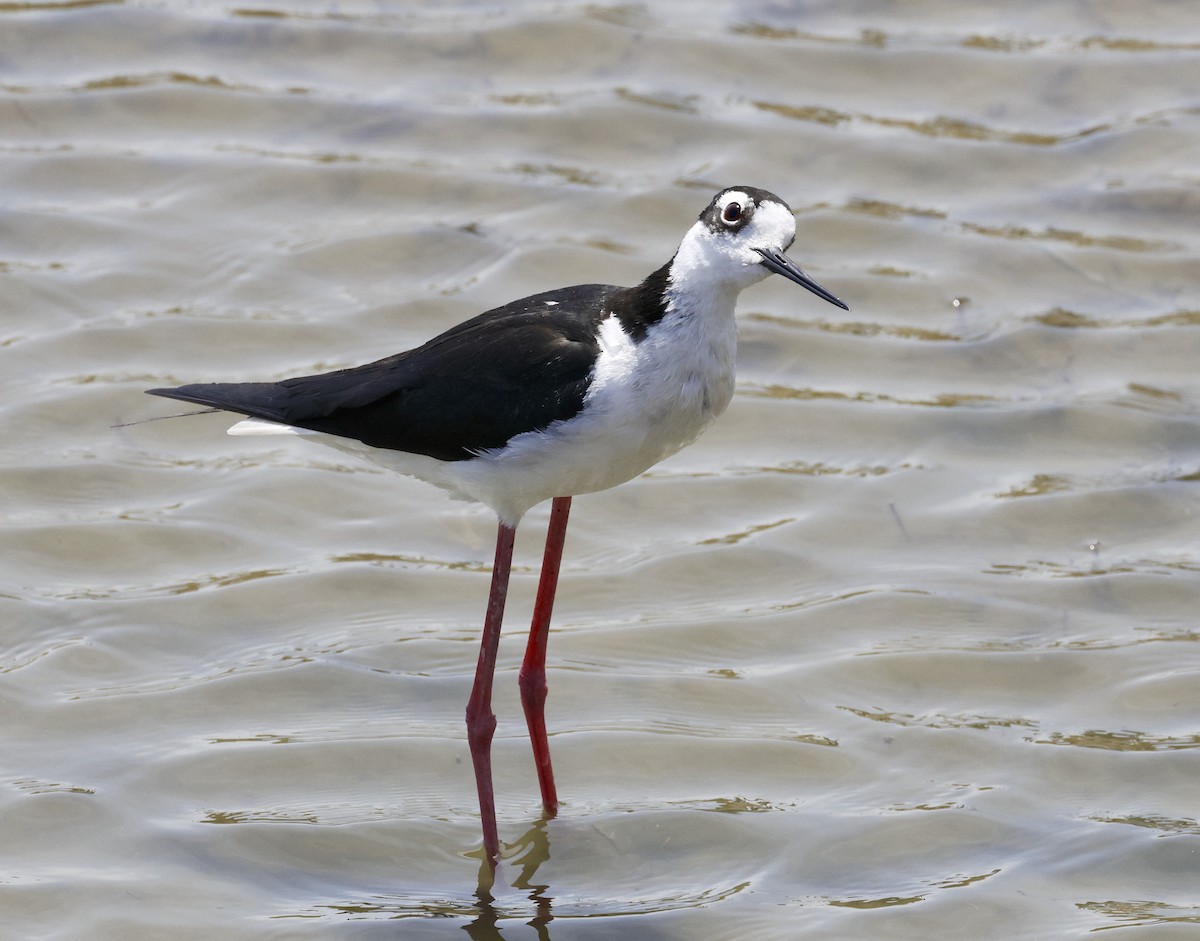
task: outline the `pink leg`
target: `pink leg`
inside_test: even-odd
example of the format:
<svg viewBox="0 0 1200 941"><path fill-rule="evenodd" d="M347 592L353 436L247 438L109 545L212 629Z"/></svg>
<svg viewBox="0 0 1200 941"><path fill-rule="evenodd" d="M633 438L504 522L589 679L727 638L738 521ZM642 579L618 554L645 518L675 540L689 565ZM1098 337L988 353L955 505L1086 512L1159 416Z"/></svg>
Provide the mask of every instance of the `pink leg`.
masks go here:
<svg viewBox="0 0 1200 941"><path fill-rule="evenodd" d="M544 705L547 693L545 666L549 628L560 568L571 501L571 496L553 499L542 568L528 643L519 676L520 690L533 750L545 815L552 817L557 813L558 804L544 717Z"/></svg>
<svg viewBox="0 0 1200 941"><path fill-rule="evenodd" d="M496 552L489 598L475 679L466 710L468 740L476 777L482 823L485 855L489 864L494 864L500 853L492 782L490 748L497 721L491 707L491 701L494 671L509 580L516 528L501 522L498 529Z"/></svg>

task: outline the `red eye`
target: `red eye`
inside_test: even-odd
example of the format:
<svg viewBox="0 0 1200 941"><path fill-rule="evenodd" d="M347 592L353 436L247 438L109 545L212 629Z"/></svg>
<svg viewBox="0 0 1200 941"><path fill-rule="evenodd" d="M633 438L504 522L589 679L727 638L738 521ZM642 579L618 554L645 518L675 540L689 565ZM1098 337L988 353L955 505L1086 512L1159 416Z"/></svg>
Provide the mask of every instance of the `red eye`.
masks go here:
<svg viewBox="0 0 1200 941"><path fill-rule="evenodd" d="M723 209L722 218L725 223L730 224L736 223L742 217L742 206L736 202L732 202Z"/></svg>

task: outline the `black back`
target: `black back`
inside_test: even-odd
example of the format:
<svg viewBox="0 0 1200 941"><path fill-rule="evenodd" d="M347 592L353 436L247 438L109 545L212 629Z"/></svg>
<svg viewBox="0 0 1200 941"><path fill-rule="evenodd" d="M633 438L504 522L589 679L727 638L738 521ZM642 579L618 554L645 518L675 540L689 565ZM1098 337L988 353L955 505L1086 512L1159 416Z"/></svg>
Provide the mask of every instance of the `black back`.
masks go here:
<svg viewBox="0 0 1200 941"><path fill-rule="evenodd" d="M461 323L417 348L358 367L271 383L210 383L147 391L151 394L197 403L302 428L356 439L372 446L426 455L445 461L468 460L481 450L503 447L513 436L571 418L581 410L599 350L596 332L602 318L615 313L636 340L661 317L666 278L666 267L635 288L585 284L524 298Z"/></svg>

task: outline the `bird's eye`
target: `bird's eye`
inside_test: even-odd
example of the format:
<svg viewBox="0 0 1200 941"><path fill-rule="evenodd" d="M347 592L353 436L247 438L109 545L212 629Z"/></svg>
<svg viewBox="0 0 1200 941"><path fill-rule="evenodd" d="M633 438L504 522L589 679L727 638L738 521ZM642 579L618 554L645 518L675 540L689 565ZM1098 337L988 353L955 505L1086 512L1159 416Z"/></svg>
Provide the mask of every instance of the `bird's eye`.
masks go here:
<svg viewBox="0 0 1200 941"><path fill-rule="evenodd" d="M735 223L741 218L743 210L741 204L734 202L730 202L724 209L722 213L722 220L727 224L731 224Z"/></svg>

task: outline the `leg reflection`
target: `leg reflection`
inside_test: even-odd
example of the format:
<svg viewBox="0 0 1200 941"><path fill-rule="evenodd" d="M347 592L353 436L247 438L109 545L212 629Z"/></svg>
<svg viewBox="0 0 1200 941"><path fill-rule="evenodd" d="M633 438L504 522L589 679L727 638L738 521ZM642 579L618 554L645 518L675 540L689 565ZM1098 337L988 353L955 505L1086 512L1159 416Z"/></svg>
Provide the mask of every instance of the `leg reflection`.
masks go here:
<svg viewBox="0 0 1200 941"><path fill-rule="evenodd" d="M548 894L549 884L534 882L539 867L550 858L547 818L543 817L532 825L518 840L508 846L504 863L493 866L485 859L480 866L476 893L477 915L464 929L471 941L502 941L500 922L520 919L535 929L538 941L551 941L549 926L553 919L552 906L553 898ZM519 867L519 873L512 883L512 888L524 891L528 900L532 905L532 918L528 917L529 907L514 900L497 902L493 892L497 879L502 879L504 864Z"/></svg>

